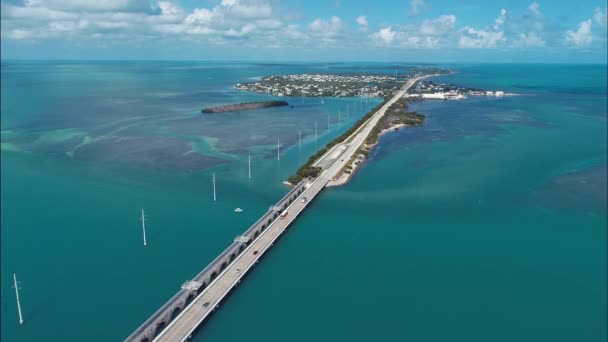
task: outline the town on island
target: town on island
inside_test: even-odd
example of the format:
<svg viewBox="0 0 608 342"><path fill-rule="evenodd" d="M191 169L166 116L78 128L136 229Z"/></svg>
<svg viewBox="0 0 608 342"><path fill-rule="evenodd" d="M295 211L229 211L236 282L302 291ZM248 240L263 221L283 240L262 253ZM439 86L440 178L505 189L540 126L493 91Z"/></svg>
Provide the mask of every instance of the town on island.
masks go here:
<svg viewBox="0 0 608 342"><path fill-rule="evenodd" d="M333 177L328 186L337 186L347 183L358 167L363 163L373 147L377 144L379 137L388 132L405 127L421 126L425 122L425 115L408 110L408 101L433 100L457 100L467 98L467 96L486 96L501 97L512 94L501 91L491 91L464 87L451 84L436 83L425 78L451 74L451 70L430 68L416 70L410 73L393 75L374 73L308 73L264 76L254 82L238 83L233 87L239 90L269 94L279 97L369 97L384 98L382 102L368 112L349 129L316 152L292 175L284 183L292 186L306 179L315 179L323 170L323 165L328 165L329 161L335 159L345 147L337 145L347 143L354 139L354 135L378 113L382 113L375 121L374 125L363 139L360 146ZM272 107L288 105L286 101L266 101L222 106L202 109L203 113L211 113Z"/></svg>

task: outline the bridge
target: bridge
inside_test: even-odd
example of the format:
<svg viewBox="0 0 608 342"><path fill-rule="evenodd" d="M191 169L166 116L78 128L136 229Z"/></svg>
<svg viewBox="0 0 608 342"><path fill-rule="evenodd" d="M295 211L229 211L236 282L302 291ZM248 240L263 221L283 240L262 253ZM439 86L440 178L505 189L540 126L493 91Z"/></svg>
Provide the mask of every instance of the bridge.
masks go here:
<svg viewBox="0 0 608 342"><path fill-rule="evenodd" d="M305 180L295 186L241 235L236 237L231 245L227 248L196 276L182 285L180 290L163 305L124 341L129 342L179 342L188 340L197 328L219 305L226 296L258 262L261 256L265 254L298 216L331 181L348 162L361 146L373 128L384 114L387 108L406 93L413 84L426 76L421 76L412 79L356 131L341 143L337 144L319 159L315 164L320 166L324 169L317 178L311 181ZM280 214L287 210L286 216Z"/></svg>

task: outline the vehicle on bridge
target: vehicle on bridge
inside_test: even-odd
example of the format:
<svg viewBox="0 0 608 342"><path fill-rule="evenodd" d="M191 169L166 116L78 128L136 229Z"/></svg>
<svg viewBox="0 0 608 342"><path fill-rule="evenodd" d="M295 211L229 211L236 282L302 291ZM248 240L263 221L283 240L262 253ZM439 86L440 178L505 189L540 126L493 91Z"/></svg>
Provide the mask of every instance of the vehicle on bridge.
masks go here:
<svg viewBox="0 0 608 342"><path fill-rule="evenodd" d="M303 197L301 200L301 203L306 203L307 201L307 197Z"/></svg>
<svg viewBox="0 0 608 342"><path fill-rule="evenodd" d="M283 211L280 215L280 218L281 220L285 218L288 214L288 210Z"/></svg>

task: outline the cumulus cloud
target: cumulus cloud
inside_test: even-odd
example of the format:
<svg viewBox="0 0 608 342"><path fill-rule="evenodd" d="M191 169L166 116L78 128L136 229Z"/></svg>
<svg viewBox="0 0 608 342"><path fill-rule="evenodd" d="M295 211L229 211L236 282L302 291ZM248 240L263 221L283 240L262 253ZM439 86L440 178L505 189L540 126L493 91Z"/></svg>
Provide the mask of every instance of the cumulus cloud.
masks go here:
<svg viewBox="0 0 608 342"><path fill-rule="evenodd" d="M424 20L418 25L412 24L400 26L389 26L369 35L372 42L378 45L413 48L436 48L449 45L456 32L456 16L452 15L441 15L435 18Z"/></svg>
<svg viewBox="0 0 608 342"><path fill-rule="evenodd" d="M453 15L442 15L437 18L430 20L424 20L420 27L420 33L424 35L433 36L445 35L445 34L450 32L454 29L456 22L456 17Z"/></svg>
<svg viewBox="0 0 608 342"><path fill-rule="evenodd" d="M319 38L326 43L330 42L334 42L336 37L337 37L342 29L343 25L341 20L338 16L333 16L328 20L320 19L316 19L309 25L309 29L312 34Z"/></svg>
<svg viewBox="0 0 608 342"><path fill-rule="evenodd" d="M410 3L409 15L418 15L422 9L426 9L427 7L427 5L424 0L411 0Z"/></svg>
<svg viewBox="0 0 608 342"><path fill-rule="evenodd" d="M535 32L531 32L527 33L520 33L516 40L514 42L514 46L519 47L543 47L546 45L546 41Z"/></svg>
<svg viewBox="0 0 608 342"><path fill-rule="evenodd" d="M502 8L499 16L495 20L494 29L497 30L498 30L500 26L502 26L505 22L507 18L507 10L503 8Z"/></svg>
<svg viewBox="0 0 608 342"><path fill-rule="evenodd" d="M218 0L203 2L194 8L186 9L180 6L178 0L1 0L1 37L8 40L56 40L85 41L91 39L105 45L136 41L181 40L192 42L215 44L230 44L241 47L351 47L365 44L407 49L450 48L538 48L565 44L577 47L606 46L607 9L602 7L589 8L589 17L578 19L584 21L567 31L549 17L545 18L538 3L532 2L519 13L502 7L496 16L488 17L485 26L473 27L459 24L455 15L445 14L434 17L412 18L399 22L383 24L379 30L371 30L368 17L362 15L345 22L338 16L330 16L306 22L276 4L279 0ZM424 0L408 0L408 14L417 15L429 7Z"/></svg>
<svg viewBox="0 0 608 342"><path fill-rule="evenodd" d="M368 21L366 17L364 16L359 16L356 18L356 22L358 25L360 30L363 31L367 31L368 27Z"/></svg>
<svg viewBox="0 0 608 342"><path fill-rule="evenodd" d="M267 0L222 0L217 6L195 8L188 12L172 1L163 0L153 3L148 0L115 0L93 1L65 0L26 0L20 5L2 3L2 37L14 40L61 39L68 37L95 38L106 39L109 43L114 41L140 39L153 39L174 36L179 39L206 36L207 41L220 42L225 38L234 39L256 35L260 36L260 45L264 42L263 35L269 30L281 30L282 24L280 19L273 17L273 9Z"/></svg>
<svg viewBox="0 0 608 342"><path fill-rule="evenodd" d="M148 0L114 0L92 1L70 0L57 0L35 1L30 0L25 2L26 7L36 7L43 6L55 10L75 12L81 11L92 12L135 12L152 13L150 14L158 13L158 7L152 6Z"/></svg>
<svg viewBox="0 0 608 342"><path fill-rule="evenodd" d="M604 13L600 7L596 7L594 11L593 19L596 24L602 27L606 27L607 25L607 18L608 10L605 10Z"/></svg>
<svg viewBox="0 0 608 342"><path fill-rule="evenodd" d="M592 20L590 19L580 23L576 31L568 30L566 33L565 40L572 45L578 47L584 47L590 45L592 42L592 34L591 30L592 24Z"/></svg>
<svg viewBox="0 0 608 342"><path fill-rule="evenodd" d="M505 38L503 32L499 31L493 31L477 30L473 28L467 26L460 31L460 37L458 43L459 47L464 48L495 48L499 42L503 42Z"/></svg>
<svg viewBox="0 0 608 342"><path fill-rule="evenodd" d="M539 15L540 13L540 5L538 3L534 2L528 6L528 10L532 13L536 15Z"/></svg>
<svg viewBox="0 0 608 342"><path fill-rule="evenodd" d="M369 36L373 39L372 40L381 45L389 45L394 39L396 34L397 33L393 31L391 27L387 27L379 30L379 31L372 34Z"/></svg>

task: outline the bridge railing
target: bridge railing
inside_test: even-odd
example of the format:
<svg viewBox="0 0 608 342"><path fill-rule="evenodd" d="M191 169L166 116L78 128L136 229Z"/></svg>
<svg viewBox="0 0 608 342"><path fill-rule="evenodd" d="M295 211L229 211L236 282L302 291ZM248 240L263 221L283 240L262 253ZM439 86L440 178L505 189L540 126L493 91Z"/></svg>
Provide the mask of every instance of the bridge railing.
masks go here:
<svg viewBox="0 0 608 342"><path fill-rule="evenodd" d="M213 270L225 257L234 251L234 249L238 249L239 246L245 242L237 242L235 241L228 247L223 251L200 272L194 277L194 280L199 281L203 280L206 274Z"/></svg>
<svg viewBox="0 0 608 342"><path fill-rule="evenodd" d="M143 333L151 326L154 324L157 319L164 315L169 308L182 296L186 294L186 290L180 289L174 296L162 305L159 309L155 311L153 315L148 318L144 323L139 326L137 330L136 330L123 341L128 342L137 341L138 337Z"/></svg>
<svg viewBox="0 0 608 342"><path fill-rule="evenodd" d="M228 255L232 253L245 243L243 242L237 242L235 241L223 251L200 272L197 275L194 280L200 281L205 278L206 274L213 271L217 265L221 263L224 258ZM271 212L266 212L241 235L248 236L257 229L259 225L266 221ZM303 180L294 187L276 203L279 205L291 196L298 190L304 185Z"/></svg>
<svg viewBox="0 0 608 342"><path fill-rule="evenodd" d="M155 323L157 319L161 318L172 305L188 292L188 290L180 289L173 297L166 302L136 330L123 341L126 342L132 342L134 341L151 326ZM196 275L193 279L197 281L201 281L206 277L207 273L211 272L224 260L226 256L238 250L245 242L234 241L205 267L205 268ZM249 235L272 214L270 210L262 215L259 219L246 230L242 235ZM304 180L295 186L276 203L280 206L284 202L304 185Z"/></svg>

